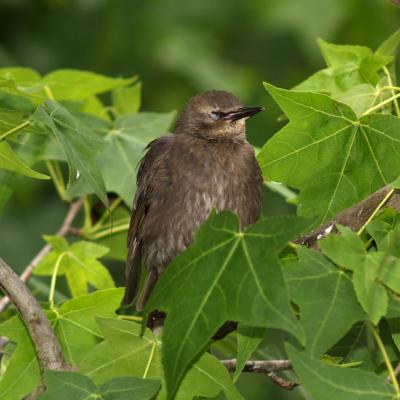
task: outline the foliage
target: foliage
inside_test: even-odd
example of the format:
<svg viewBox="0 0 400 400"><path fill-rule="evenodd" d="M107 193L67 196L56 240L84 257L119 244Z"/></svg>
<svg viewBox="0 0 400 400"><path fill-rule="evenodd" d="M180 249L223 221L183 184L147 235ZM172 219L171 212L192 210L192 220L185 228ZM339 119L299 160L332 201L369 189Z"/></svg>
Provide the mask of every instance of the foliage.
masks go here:
<svg viewBox="0 0 400 400"><path fill-rule="evenodd" d="M16 174L24 175L26 180L50 177L61 199L68 202L84 196L84 218L82 226L71 231L80 239L51 236L43 236L52 248L35 269L36 277L49 276L48 302L42 304L61 344L67 362L80 370L72 372L46 372L44 377L48 390L39 398L166 399L218 398L242 399L230 375L214 354L238 358L237 380L246 360L254 353L259 358L266 344L293 362L294 378L316 399L386 399L400 397L399 385L385 383L387 375L394 376L394 362L399 360L400 283L399 218L395 211L375 212L375 218L357 232L344 227L320 241L320 252L293 244L294 239L386 185L393 184L400 175L400 112L397 100L400 96L394 72L394 59L400 38L397 31L374 52L367 47L319 43L327 66L289 91L266 83L265 87L290 121L265 144L257 156L266 179L281 182L299 191L297 216L274 216L241 230L236 216L228 211L213 213L197 232L194 243L172 262L158 283L145 311L156 309L168 312L162 334L155 335L140 324L143 316L119 309L123 290L115 287L114 278L122 264L105 260L122 260L132 201L137 164L149 142L170 129L175 114L140 112L141 87L137 79L111 78L89 72L70 70L55 71L43 77L27 67L0 69L0 204L2 208L12 193ZM18 400L36 388L41 373L31 338L18 315L10 311L0 326L0 334L11 339L1 360L0 399ZM211 338L226 320L239 321L238 332L217 343ZM64 275L71 296L58 303L56 286L60 289ZM272 330L279 332L280 340L273 340ZM232 338L238 341L232 351Z"/></svg>

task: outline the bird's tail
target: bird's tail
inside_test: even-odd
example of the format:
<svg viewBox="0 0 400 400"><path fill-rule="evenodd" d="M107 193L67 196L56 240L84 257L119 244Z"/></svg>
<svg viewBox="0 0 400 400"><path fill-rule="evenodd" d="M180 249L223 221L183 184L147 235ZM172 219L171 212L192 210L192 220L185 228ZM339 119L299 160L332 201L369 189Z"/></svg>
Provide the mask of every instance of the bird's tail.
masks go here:
<svg viewBox="0 0 400 400"><path fill-rule="evenodd" d="M137 294L137 293L141 278L141 252L140 245L136 244L132 247L129 252L126 269L126 287L124 297L121 304L123 306L129 306L134 300Z"/></svg>
<svg viewBox="0 0 400 400"><path fill-rule="evenodd" d="M136 303L136 307L137 311L143 311L152 291L158 279L158 274L156 270L155 269L151 269L148 274L147 276L141 292Z"/></svg>

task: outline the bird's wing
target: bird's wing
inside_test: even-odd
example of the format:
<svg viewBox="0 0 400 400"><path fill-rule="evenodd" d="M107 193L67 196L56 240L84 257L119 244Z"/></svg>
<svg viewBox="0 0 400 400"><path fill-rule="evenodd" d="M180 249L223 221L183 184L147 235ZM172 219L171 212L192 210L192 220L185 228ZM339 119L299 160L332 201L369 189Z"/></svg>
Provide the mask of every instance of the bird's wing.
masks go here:
<svg viewBox="0 0 400 400"><path fill-rule="evenodd" d="M125 294L122 303L122 305L126 306L132 303L136 296L141 276L141 243L139 237L140 232L145 216L145 204L146 202L144 194L139 194L135 200L129 228L127 245L128 249L128 254L125 273L126 279L126 285Z"/></svg>
<svg viewBox="0 0 400 400"><path fill-rule="evenodd" d="M150 205L149 199L154 190L152 183L152 179L159 160L163 155L169 137L165 136L155 140L148 145L146 154L140 162L137 177L137 187L127 240L128 254L125 273L126 279L126 285L125 294L121 304L125 306L129 305L134 301L138 291L141 277L141 241L140 236L143 224Z"/></svg>

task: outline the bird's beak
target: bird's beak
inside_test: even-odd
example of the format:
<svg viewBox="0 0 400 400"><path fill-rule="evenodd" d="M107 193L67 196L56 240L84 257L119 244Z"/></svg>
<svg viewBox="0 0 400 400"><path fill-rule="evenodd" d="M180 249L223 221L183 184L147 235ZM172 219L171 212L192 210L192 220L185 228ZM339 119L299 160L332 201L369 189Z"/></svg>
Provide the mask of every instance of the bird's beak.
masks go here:
<svg viewBox="0 0 400 400"><path fill-rule="evenodd" d="M262 107L241 107L234 111L227 113L222 119L229 121L235 121L244 118L248 118L258 113L259 112L264 110L264 108Z"/></svg>

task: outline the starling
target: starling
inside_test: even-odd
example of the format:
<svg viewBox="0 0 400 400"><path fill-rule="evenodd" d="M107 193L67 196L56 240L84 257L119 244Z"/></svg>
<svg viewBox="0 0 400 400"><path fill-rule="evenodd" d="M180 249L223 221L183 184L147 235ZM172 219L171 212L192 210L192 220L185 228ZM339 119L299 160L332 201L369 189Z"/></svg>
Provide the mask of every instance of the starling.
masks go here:
<svg viewBox="0 0 400 400"><path fill-rule="evenodd" d="M209 216L214 207L218 213L226 208L238 214L242 228L254 222L259 218L261 210L262 175L253 149L246 139L245 130L245 120L263 109L259 107L244 107L235 96L228 92L213 90L192 97L186 104L178 120L173 134L169 134L151 142L146 154L140 163L137 176L137 187L128 236L128 256L126 270L126 289L122 305L129 305L135 300L140 282L142 257L149 272L140 295L136 302L136 307L139 312L143 309L159 276L175 257L191 244L196 230Z"/></svg>

